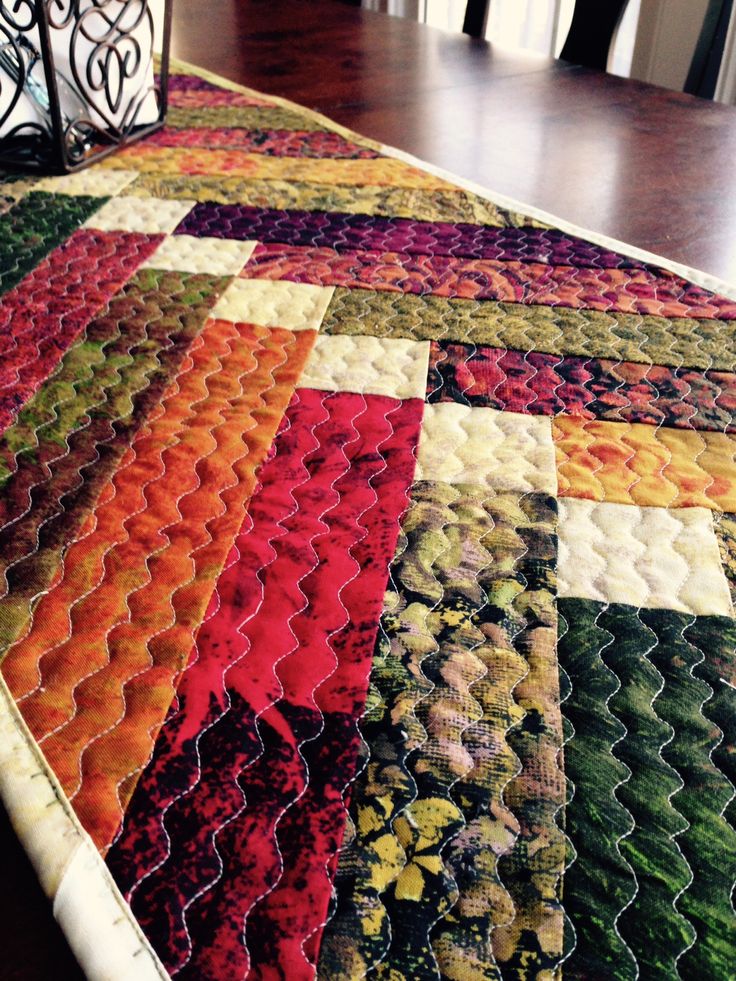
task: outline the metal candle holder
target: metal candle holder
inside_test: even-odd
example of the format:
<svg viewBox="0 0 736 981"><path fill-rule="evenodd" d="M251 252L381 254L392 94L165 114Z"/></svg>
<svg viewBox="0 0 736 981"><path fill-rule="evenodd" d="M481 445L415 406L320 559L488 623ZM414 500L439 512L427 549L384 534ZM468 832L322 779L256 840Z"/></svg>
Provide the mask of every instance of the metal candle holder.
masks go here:
<svg viewBox="0 0 736 981"><path fill-rule="evenodd" d="M162 17L157 25L149 0L0 0L0 167L61 173L72 172L162 127L166 115L172 0L162 0ZM38 121L23 121L7 130L7 123L23 95L32 106ZM155 79L153 73L154 51L160 58Z"/></svg>

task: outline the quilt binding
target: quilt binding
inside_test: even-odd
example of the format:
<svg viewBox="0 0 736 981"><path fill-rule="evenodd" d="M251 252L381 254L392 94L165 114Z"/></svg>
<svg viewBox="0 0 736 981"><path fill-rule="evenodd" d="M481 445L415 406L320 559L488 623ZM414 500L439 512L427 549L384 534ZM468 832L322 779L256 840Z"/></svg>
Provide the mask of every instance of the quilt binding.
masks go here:
<svg viewBox="0 0 736 981"><path fill-rule="evenodd" d="M169 981L170 977L138 923L87 832L83 828L41 750L28 729L0 672L0 795L14 829L31 862L76 959L89 981ZM344 137L445 180L496 205L546 223L566 233L661 268L706 289L736 300L736 284L597 232L593 232L546 211L480 185L405 152L366 137L301 104L247 87L185 61L172 57L171 71L191 74L227 90L254 97L266 96L273 105L296 111Z"/></svg>

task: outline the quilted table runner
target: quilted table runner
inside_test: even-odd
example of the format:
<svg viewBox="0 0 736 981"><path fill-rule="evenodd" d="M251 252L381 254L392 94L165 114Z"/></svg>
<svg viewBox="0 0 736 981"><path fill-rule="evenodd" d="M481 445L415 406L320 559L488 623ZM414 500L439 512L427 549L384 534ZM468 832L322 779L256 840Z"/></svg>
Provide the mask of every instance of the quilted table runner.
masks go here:
<svg viewBox="0 0 736 981"><path fill-rule="evenodd" d="M4 174L0 223L0 508L0 794L79 963L91 981L337 979L492 981L736 978L736 744L736 334L736 289L488 196L294 106L177 65L167 128L77 175L35 180Z"/></svg>

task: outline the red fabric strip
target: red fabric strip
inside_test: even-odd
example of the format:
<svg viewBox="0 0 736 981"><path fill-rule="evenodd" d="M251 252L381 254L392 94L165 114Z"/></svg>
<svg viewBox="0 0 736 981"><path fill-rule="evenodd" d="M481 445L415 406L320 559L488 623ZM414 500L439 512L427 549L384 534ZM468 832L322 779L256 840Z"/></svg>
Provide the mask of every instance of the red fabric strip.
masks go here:
<svg viewBox="0 0 736 981"><path fill-rule="evenodd" d="M449 342L431 342L427 397L430 402L454 401L469 405L490 407L504 411L554 416L562 413L590 419L669 426L707 431L732 432L736 430L736 374L576 356L561 357L557 354L519 351Z"/></svg>
<svg viewBox="0 0 736 981"><path fill-rule="evenodd" d="M498 248L496 257L473 258L378 249L362 250L260 242L242 274L247 277L410 293L476 300L491 300L678 317L735 319L736 303L695 286L670 273L642 268L598 268L515 259L519 247ZM179 226L179 232L189 231L197 220L197 208Z"/></svg>
<svg viewBox="0 0 736 981"><path fill-rule="evenodd" d="M114 875L167 967L183 977L242 978L250 970L251 976L312 977L314 969L301 950L305 942L313 960L332 889L327 869L341 842L346 817L342 797L353 776L370 665L388 572L413 473L423 403L360 395L300 390L293 400L271 458L262 469L261 484L199 634L193 662L181 678L178 707L162 730L153 758L135 793L122 834L107 857ZM242 941L246 919L250 946L251 964Z"/></svg>
<svg viewBox="0 0 736 981"><path fill-rule="evenodd" d="M10 425L19 410L48 376L77 336L107 301L122 287L141 263L153 253L164 236L104 231L81 228L45 259L0 301L0 433Z"/></svg>

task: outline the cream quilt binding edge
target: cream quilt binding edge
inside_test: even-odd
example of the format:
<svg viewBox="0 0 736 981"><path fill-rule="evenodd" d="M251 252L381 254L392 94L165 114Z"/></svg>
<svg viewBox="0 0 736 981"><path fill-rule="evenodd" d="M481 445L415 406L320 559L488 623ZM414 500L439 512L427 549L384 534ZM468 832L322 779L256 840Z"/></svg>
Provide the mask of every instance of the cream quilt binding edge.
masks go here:
<svg viewBox="0 0 736 981"><path fill-rule="evenodd" d="M27 853L73 953L89 981L166 981L170 977L143 933L127 902L123 899L96 847L83 829L42 752L26 726L0 672L0 795L19 840ZM543 210L498 193L344 127L320 113L283 98L248 88L180 59L171 59L171 70L190 73L230 91L268 99L276 105L300 112L336 133L445 180L492 203L549 224L565 232L660 267L702 287L736 300L736 286L719 278L579 226Z"/></svg>
<svg viewBox="0 0 736 981"><path fill-rule="evenodd" d="M165 981L169 976L142 931L91 839L83 829L41 750L28 729L3 678L0 673L0 794L12 825L32 864L44 891L53 904L53 915L59 923L80 966L90 981Z"/></svg>

